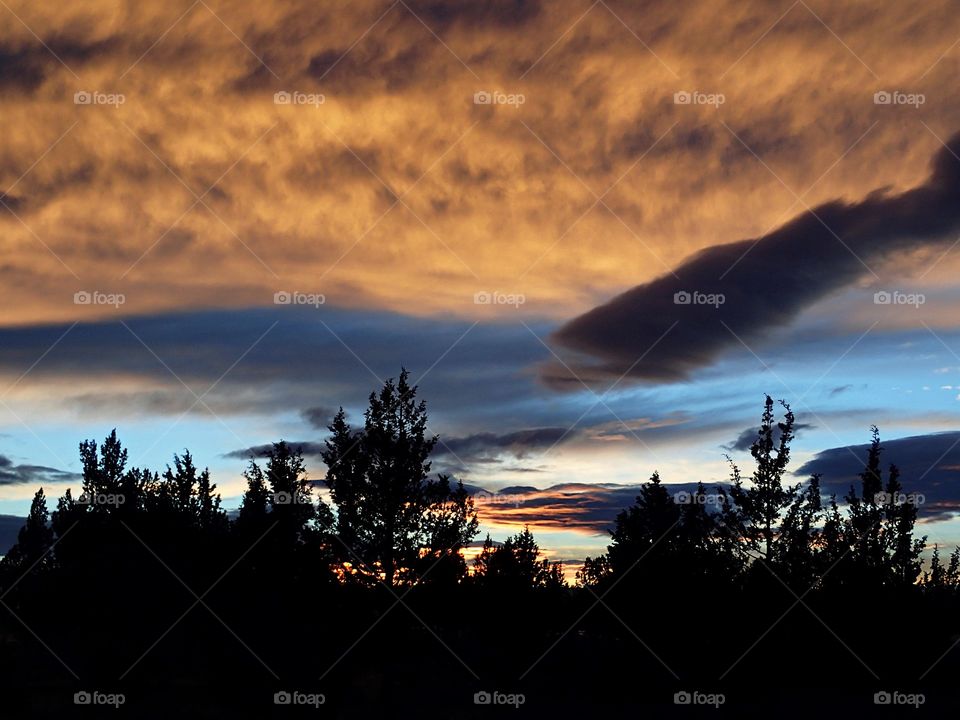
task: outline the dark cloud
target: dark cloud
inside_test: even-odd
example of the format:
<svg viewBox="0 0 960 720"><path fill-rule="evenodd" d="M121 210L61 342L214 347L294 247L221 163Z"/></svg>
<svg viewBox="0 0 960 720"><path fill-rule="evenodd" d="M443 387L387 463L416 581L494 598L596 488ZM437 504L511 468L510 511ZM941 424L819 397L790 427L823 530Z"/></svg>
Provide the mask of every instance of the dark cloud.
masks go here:
<svg viewBox="0 0 960 720"><path fill-rule="evenodd" d="M666 275L632 289L566 323L552 335L555 343L570 352L569 367L586 382L601 385L625 375L640 381L668 381L688 378L692 372L713 362L723 352L758 339L787 323L816 301L861 279L870 272L868 265L882 263L894 255L943 240L960 228L960 133L933 157L931 176L925 184L895 196L879 189L858 202L831 201L801 214L778 229L762 237L704 249ZM541 369L545 382L559 389L581 388L579 379L558 363L551 362ZM682 292L724 296L723 304L678 304L674 299Z"/></svg>
<svg viewBox="0 0 960 720"><path fill-rule="evenodd" d="M115 37L97 41L88 41L59 35L42 40L32 37L30 43L15 46L12 42L0 44L0 92L12 90L29 93L36 91L44 82L51 71L59 70L61 61L72 67L79 67L118 49L120 43Z"/></svg>
<svg viewBox="0 0 960 720"><path fill-rule="evenodd" d="M30 484L39 485L54 483L74 482L80 479L79 474L44 466L23 464L16 464L8 457L0 454L0 485Z"/></svg>
<svg viewBox="0 0 960 720"><path fill-rule="evenodd" d="M435 31L458 22L463 24L465 28L474 30L479 26L490 26L502 28L522 25L538 16L542 9L541 0L474 0L470 2L452 2L440 0L410 0L405 4Z"/></svg>
<svg viewBox="0 0 960 720"><path fill-rule="evenodd" d="M960 430L901 438L883 442L882 462L895 464L901 470L901 482L906 493L921 493L924 497L924 503L920 505L920 515L929 520L948 519L960 511ZM863 444L833 448L822 451L796 471L797 476L807 476L817 473L822 474L821 484L825 492L845 496L852 483L859 491L860 481L858 474L863 470L870 445Z"/></svg>
<svg viewBox="0 0 960 720"><path fill-rule="evenodd" d="M829 393L830 397L834 397L854 388L852 384L847 384L842 386L838 386L831 389Z"/></svg>
<svg viewBox="0 0 960 720"><path fill-rule="evenodd" d="M440 457L453 456L466 462L499 462L501 456L507 455L517 459L525 459L531 452L550 448L572 434L567 428L557 427L545 427L521 430L503 434L488 432L478 433L463 437L441 438L442 443L438 444L434 454Z"/></svg>
<svg viewBox="0 0 960 720"><path fill-rule="evenodd" d="M176 415L188 411L209 417L205 404L219 415L321 407L332 398L352 411L365 406L368 394L380 383L370 371L382 378L395 377L403 364L415 379L430 368L420 389L432 412L453 412L463 407L464 392L472 393L471 411L482 428L484 414L494 418L505 405L528 399L535 390L517 370L541 359L545 353L526 328L482 323L471 330L467 321L406 317L393 313L351 311L325 307L302 311L294 308L168 313L126 319L129 330L117 322L82 322L67 333L69 325L43 325L0 329L0 370L16 376L52 347L28 378L33 382L44 382L64 375L85 378L72 393L59 397L59 404L81 412L117 416L126 412ZM101 387L117 377L139 378L148 389L125 390ZM216 383L201 405L195 398ZM181 385L177 378L191 388L196 396Z"/></svg>
<svg viewBox="0 0 960 720"><path fill-rule="evenodd" d="M273 443L269 443L236 450L224 454L224 457L238 459L248 460L254 458L261 458L266 457L273 447ZM287 441L288 445L295 450L299 450L305 457L319 458L321 453L325 448L323 443L308 441Z"/></svg>
<svg viewBox="0 0 960 720"><path fill-rule="evenodd" d="M301 415L313 428L326 431L337 411L335 408L324 406L316 406L302 410Z"/></svg>
<svg viewBox="0 0 960 720"><path fill-rule="evenodd" d="M43 67L44 59L28 49L22 49L14 51L7 48L0 48L0 89L7 90L13 89L30 92L39 87L43 82L45 75Z"/></svg>
<svg viewBox="0 0 960 720"><path fill-rule="evenodd" d="M733 442L723 446L724 449L730 451L749 451L758 435L759 427L751 427L743 430ZM801 431L814 428L814 425L802 423L796 423L794 427L795 434L799 435ZM775 443L779 443L781 435L778 425L774 430L773 434Z"/></svg>

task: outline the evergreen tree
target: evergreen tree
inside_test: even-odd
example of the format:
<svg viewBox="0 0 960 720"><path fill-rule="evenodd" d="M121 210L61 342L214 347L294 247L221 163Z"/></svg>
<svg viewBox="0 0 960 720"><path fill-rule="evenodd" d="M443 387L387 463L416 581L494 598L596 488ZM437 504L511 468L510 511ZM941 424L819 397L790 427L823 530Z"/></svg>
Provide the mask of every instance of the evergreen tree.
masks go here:
<svg viewBox="0 0 960 720"><path fill-rule="evenodd" d="M49 524L49 514L42 486L34 495L25 524L19 531L16 543L3 559L3 566L23 572L31 568L33 573L53 565L54 559L48 554L53 542L53 530Z"/></svg>
<svg viewBox="0 0 960 720"><path fill-rule="evenodd" d="M787 403L780 401L785 411L783 421L775 422L773 400L767 395L757 437L750 449L755 465L750 486L745 488L739 468L730 460L732 470L731 503L727 505L726 523L743 538L745 550L768 561L774 560L778 550L774 547L783 517L797 502L801 485L785 486L783 480L790 459L790 444L794 436L795 417Z"/></svg>
<svg viewBox="0 0 960 720"><path fill-rule="evenodd" d="M350 563L362 576L381 579L388 585L416 581L429 565L422 561L424 554L438 551L437 543L444 543L475 534L474 511L464 498L457 500L446 479L431 481L429 456L438 439L427 434L426 403L416 400L417 387L409 384L409 373L403 369L397 382L388 379L379 393L371 393L362 429L356 433L347 425L342 408L333 421L323 458L328 467L326 481L337 508L337 533L339 538L341 563ZM454 542L447 549L452 550L464 542Z"/></svg>

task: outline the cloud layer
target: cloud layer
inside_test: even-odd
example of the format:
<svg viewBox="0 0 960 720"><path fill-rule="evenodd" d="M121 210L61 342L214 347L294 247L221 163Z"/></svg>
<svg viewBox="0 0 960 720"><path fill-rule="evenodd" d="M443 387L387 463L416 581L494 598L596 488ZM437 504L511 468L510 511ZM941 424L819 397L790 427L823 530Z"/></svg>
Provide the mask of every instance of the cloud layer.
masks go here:
<svg viewBox="0 0 960 720"><path fill-rule="evenodd" d="M277 291L324 292L329 303L418 314L449 312L468 317L515 317L517 312L568 318L639 282L648 282L692 254L728 238L759 237L797 211L793 190L812 206L869 193L879 178L900 191L922 182L925 159L960 122L960 99L951 89L957 61L952 4L944 0L917 7L799 3L785 11L758 0L708 7L664 2L546 3L521 0L293 3L256 6L237 0L193 4L89 2L69 7L15 0L0 8L0 88L7 141L0 153L0 225L6 248L0 271L0 323L11 325L188 308L269 305ZM873 105L873 92L898 89L926 94L923 108ZM124 293L124 306L73 305L74 292ZM524 295L523 307L474 304L478 292ZM721 106L674 103L675 92L723 94ZM473 103L480 91L524 95L520 106ZM277 91L324 97L324 103L275 105ZM123 104L74 103L77 92L123 95ZM595 350L591 333L570 335ZM684 372L651 362L659 375Z"/></svg>
<svg viewBox="0 0 960 720"><path fill-rule="evenodd" d="M930 177L923 185L896 195L879 189L855 204L834 200L803 212L788 223L764 236L705 249L667 274L632 289L563 325L553 336L557 344L595 359L550 364L545 371L546 380L558 386L580 387L581 380L615 382L624 376L644 380L678 380L713 362L723 351L747 346L788 323L813 303L870 275L890 259L940 242L947 248L960 228L960 133L934 155Z"/></svg>
<svg viewBox="0 0 960 720"><path fill-rule="evenodd" d="M901 481L905 493L920 493L925 500L919 507L920 515L929 521L950 519L960 512L960 432L949 431L883 441L883 465L894 464L901 470ZM859 493L860 481L857 475L863 470L869 445L858 445L830 448L819 453L795 472L801 477L819 473L823 474L822 485L825 492L834 492L840 497L846 494L852 484Z"/></svg>

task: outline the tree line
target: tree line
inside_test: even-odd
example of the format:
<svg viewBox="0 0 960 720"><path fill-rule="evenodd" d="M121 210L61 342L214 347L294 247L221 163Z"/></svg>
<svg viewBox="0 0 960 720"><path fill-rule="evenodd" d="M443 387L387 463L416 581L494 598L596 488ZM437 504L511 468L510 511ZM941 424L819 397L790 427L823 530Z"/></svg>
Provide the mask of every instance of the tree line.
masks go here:
<svg viewBox="0 0 960 720"><path fill-rule="evenodd" d="M808 670L812 661L828 677L856 655L871 675L907 671L912 656L943 648L957 628L960 548L944 559L938 547L924 569L925 536L917 536L918 506L893 464L884 465L876 427L858 482L841 498L823 494L820 476L792 483L788 472L796 418L787 403L766 397L747 475L732 459L729 485L676 493L655 473L613 523L606 553L586 558L569 586L561 563L546 559L528 527L497 544L488 536L471 565L463 553L479 535L480 519L467 487L443 474L432 476L430 457L439 437L429 434L427 408L405 371L371 395L361 425L353 427L342 408L332 420L322 455L328 500L316 495L300 449L281 440L245 468L246 488L237 513L228 515L210 475L187 450L161 472L128 466L128 455L114 431L102 442L81 442L82 482L78 497L67 490L51 512L41 487L15 544L0 564L0 598L28 633L9 617L0 623L0 640L8 633L28 662L5 658L0 677L22 678L41 666L56 674L56 664L81 664L97 677L189 686L199 671L183 658L202 658L205 680L262 672L316 681L305 669L331 662L329 673L346 683L375 667L379 677L407 677L410 656L442 676L476 664L492 666L503 683L533 682L572 663L598 682L629 687L636 672L662 673L714 683L739 676L774 680L769 649L756 651L749 641L767 626L781 672ZM891 621L918 613L940 625L921 636L909 627L891 631ZM372 623L381 632L354 652L356 631ZM632 635L649 653L623 650ZM228 632L252 657L229 647ZM461 677L436 692L447 692L470 677ZM476 621L497 612L494 626ZM826 653L830 633L841 642ZM809 647L811 632L827 636Z"/></svg>

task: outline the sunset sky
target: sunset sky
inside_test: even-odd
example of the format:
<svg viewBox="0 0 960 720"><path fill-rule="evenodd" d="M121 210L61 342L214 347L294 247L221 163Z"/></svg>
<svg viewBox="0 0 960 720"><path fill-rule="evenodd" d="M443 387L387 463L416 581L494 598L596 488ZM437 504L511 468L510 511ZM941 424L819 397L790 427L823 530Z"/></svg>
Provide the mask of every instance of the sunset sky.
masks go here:
<svg viewBox="0 0 960 720"><path fill-rule="evenodd" d="M500 539L527 521L552 558L574 559L603 548L610 519L655 469L667 483L727 481L727 455L749 468L748 448L766 393L791 403L799 424L793 464L797 482L822 471L827 491L845 493L876 423L907 488L924 494L923 529L931 543L956 544L960 531L960 282L960 24L954 3L671 1L398 0L36 3L2 0L0 4L0 514L23 515L39 484L54 498L78 482L78 442L117 429L134 465L160 469L186 447L211 470L228 507L237 507L250 450L282 438L301 444L313 479L325 473L317 451L338 405L360 422L368 393L406 366L428 404L433 432L441 434L433 468L503 496L480 504L484 528Z"/></svg>

